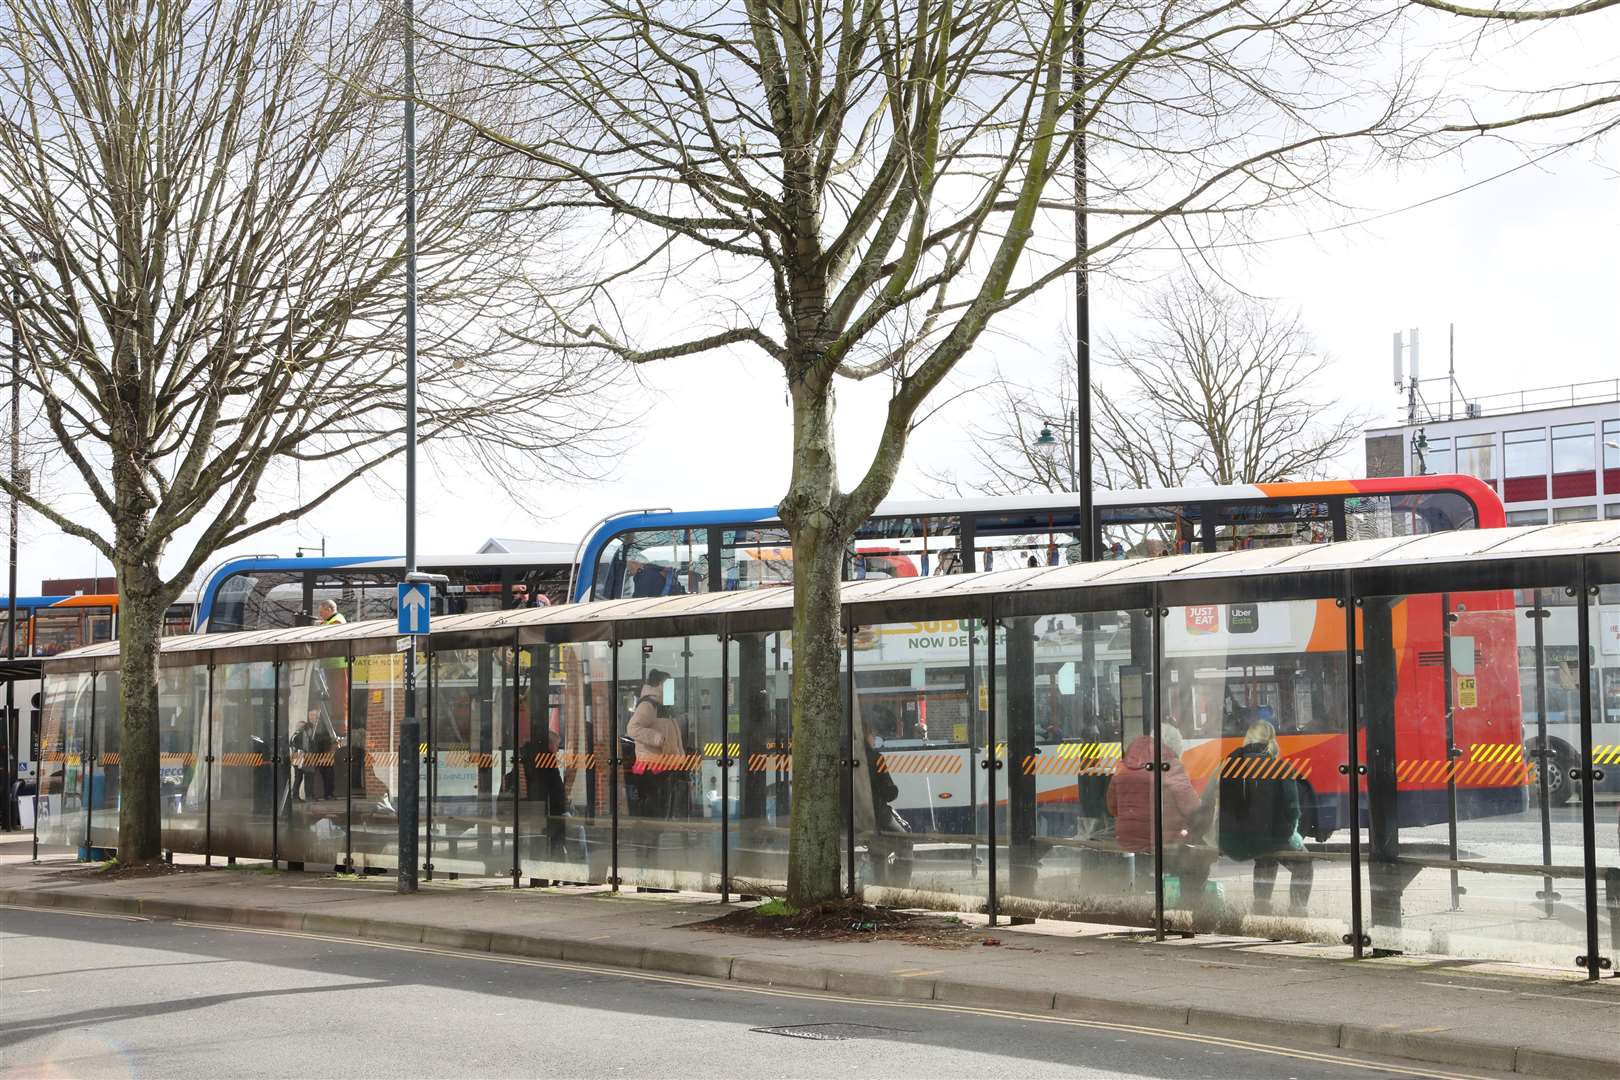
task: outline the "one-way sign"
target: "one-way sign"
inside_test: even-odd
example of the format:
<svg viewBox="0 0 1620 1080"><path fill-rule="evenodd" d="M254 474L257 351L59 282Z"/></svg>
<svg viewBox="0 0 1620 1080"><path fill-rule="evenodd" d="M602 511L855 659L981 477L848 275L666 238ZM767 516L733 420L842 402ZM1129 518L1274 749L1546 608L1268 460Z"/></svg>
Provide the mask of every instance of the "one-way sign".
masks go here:
<svg viewBox="0 0 1620 1080"><path fill-rule="evenodd" d="M425 582L408 582L399 584L397 592L398 633L409 635L427 635L430 630L430 585Z"/></svg>

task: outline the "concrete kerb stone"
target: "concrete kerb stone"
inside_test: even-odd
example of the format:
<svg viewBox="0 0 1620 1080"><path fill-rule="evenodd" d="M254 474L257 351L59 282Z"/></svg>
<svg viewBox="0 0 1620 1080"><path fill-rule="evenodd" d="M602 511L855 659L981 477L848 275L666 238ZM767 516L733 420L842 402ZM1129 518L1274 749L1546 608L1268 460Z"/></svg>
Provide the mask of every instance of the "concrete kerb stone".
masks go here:
<svg viewBox="0 0 1620 1080"><path fill-rule="evenodd" d="M566 961L626 968L641 968L645 947L606 941L574 940L564 940L562 947L562 959Z"/></svg>
<svg viewBox="0 0 1620 1080"><path fill-rule="evenodd" d="M360 937L372 940L409 944L421 944L425 929L422 925L381 919L358 919Z"/></svg>
<svg viewBox="0 0 1620 1080"><path fill-rule="evenodd" d="M1516 1050L1514 1046L1451 1037L1429 1032L1410 1032L1397 1029L1368 1027L1363 1025L1346 1024L1342 1026L1340 1047L1346 1049L1440 1063L1510 1072L1515 1070Z"/></svg>
<svg viewBox="0 0 1620 1080"><path fill-rule="evenodd" d="M731 979L738 982L758 985L779 986L825 991L828 987L829 973L825 968L814 968L788 961L738 957L733 960L731 967Z"/></svg>
<svg viewBox="0 0 1620 1080"><path fill-rule="evenodd" d="M492 932L458 928L423 926L422 931L421 942L425 944L454 949L479 952L490 952Z"/></svg>
<svg viewBox="0 0 1620 1080"><path fill-rule="evenodd" d="M1522 1073L1559 1080L1611 1080L1620 1073L1620 1056L1606 1061L1549 1051L1520 1047L1515 1054L1515 1070Z"/></svg>
<svg viewBox="0 0 1620 1080"><path fill-rule="evenodd" d="M1063 1016L1079 1019L1163 1029L1187 1026L1189 1007L1106 999L1064 992L1057 992L1052 1011Z"/></svg>
<svg viewBox="0 0 1620 1080"><path fill-rule="evenodd" d="M297 931L303 929L304 914L300 912L275 909L242 908L234 910L232 920L234 924L266 929Z"/></svg>
<svg viewBox="0 0 1620 1080"><path fill-rule="evenodd" d="M1341 1025L1336 1023L1243 1015L1223 1011L1193 1007L1189 1009L1186 1021L1188 1028L1204 1033L1222 1035L1236 1039L1252 1041L1269 1041L1288 1046L1317 1046L1338 1048L1341 1043Z"/></svg>
<svg viewBox="0 0 1620 1080"><path fill-rule="evenodd" d="M862 972L829 970L826 990L842 995L856 997L930 1000L934 998L935 982L932 978L905 977Z"/></svg>
<svg viewBox="0 0 1620 1080"><path fill-rule="evenodd" d="M362 936L361 928L365 920L350 916L319 912L309 912L304 915L301 927L304 932L327 934L348 937Z"/></svg>
<svg viewBox="0 0 1620 1080"><path fill-rule="evenodd" d="M705 977L725 980L730 979L734 959L730 956L654 947L648 947L643 951L642 964L644 970Z"/></svg>
<svg viewBox="0 0 1620 1080"><path fill-rule="evenodd" d="M943 1002L1010 1011L1053 1011L1056 991L1027 988L1012 988L945 980L937 980L934 987L934 999Z"/></svg>
<svg viewBox="0 0 1620 1080"><path fill-rule="evenodd" d="M492 953L526 958L559 960L563 958L564 940L557 938L514 934L503 932L490 932L488 950Z"/></svg>

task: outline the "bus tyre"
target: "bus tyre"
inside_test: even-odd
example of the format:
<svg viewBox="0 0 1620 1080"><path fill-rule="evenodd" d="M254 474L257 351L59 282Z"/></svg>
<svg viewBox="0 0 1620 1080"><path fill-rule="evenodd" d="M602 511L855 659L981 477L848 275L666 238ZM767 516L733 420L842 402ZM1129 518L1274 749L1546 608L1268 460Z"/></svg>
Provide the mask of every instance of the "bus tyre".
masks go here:
<svg viewBox="0 0 1620 1080"><path fill-rule="evenodd" d="M1544 768L1546 769L1548 800L1550 807L1560 807L1566 805L1570 800L1575 785L1568 774L1573 765L1573 758L1569 753L1560 747L1551 748L1545 760Z"/></svg>

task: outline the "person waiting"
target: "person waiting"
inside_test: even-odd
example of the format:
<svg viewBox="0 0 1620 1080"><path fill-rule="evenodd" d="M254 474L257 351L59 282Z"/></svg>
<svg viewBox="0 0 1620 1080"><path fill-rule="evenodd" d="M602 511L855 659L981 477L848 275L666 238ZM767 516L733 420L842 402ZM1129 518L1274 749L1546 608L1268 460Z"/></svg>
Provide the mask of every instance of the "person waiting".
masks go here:
<svg viewBox="0 0 1620 1080"><path fill-rule="evenodd" d="M1290 872L1290 914L1299 915L1306 911L1313 883L1313 861L1307 857L1288 858L1287 852L1304 852L1304 843L1299 828L1302 812L1299 781L1282 768L1268 768L1264 761L1281 756L1274 727L1266 720L1256 720L1246 728L1243 745L1234 750L1223 767L1219 787L1218 843L1222 855L1239 860L1254 859L1253 886L1255 914L1269 914L1279 866L1286 861Z"/></svg>
<svg viewBox="0 0 1620 1080"><path fill-rule="evenodd" d="M1162 773L1163 837L1164 870L1178 875L1181 895L1187 905L1198 909L1205 904L1206 885L1215 853L1198 841L1208 824L1201 801L1182 761L1183 738L1178 728L1167 724L1161 727L1160 762L1168 768ZM1151 855L1155 846L1153 772L1154 740L1143 734L1129 743L1106 793L1106 809L1114 816L1117 845L1127 851Z"/></svg>

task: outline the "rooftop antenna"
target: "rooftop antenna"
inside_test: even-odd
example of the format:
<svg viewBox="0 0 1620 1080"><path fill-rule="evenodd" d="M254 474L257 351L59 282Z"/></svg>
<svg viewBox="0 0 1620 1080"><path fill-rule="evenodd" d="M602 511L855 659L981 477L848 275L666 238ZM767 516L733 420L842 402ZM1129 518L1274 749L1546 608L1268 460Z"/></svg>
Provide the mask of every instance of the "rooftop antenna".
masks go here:
<svg viewBox="0 0 1620 1080"><path fill-rule="evenodd" d="M1419 341L1419 329L1413 328L1408 332L1407 341L1403 345L1403 335L1397 331L1393 336L1393 361L1395 385L1398 392L1405 390L1407 397L1407 424L1418 423ZM1403 350L1410 354L1410 368L1409 377L1403 377Z"/></svg>

